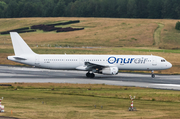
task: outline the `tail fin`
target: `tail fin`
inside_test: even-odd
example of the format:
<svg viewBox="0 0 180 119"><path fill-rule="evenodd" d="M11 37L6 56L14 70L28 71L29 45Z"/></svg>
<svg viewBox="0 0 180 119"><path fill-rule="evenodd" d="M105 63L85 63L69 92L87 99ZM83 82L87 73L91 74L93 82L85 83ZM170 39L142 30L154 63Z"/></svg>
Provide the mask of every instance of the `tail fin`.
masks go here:
<svg viewBox="0 0 180 119"><path fill-rule="evenodd" d="M26 55L24 54L29 55L35 54L31 49L25 42L17 32L10 32L10 34L13 46L15 55L17 56L22 55Z"/></svg>

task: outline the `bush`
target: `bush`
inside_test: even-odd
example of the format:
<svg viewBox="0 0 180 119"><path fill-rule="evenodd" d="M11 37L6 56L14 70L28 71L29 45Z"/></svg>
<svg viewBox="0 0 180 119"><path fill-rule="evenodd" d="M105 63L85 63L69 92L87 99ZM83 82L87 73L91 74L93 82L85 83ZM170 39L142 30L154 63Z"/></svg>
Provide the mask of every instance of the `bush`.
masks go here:
<svg viewBox="0 0 180 119"><path fill-rule="evenodd" d="M17 86L17 89L23 89L23 86Z"/></svg>
<svg viewBox="0 0 180 119"><path fill-rule="evenodd" d="M180 23L179 20L176 24L175 29L180 30Z"/></svg>
<svg viewBox="0 0 180 119"><path fill-rule="evenodd" d="M152 101L156 101L153 97Z"/></svg>

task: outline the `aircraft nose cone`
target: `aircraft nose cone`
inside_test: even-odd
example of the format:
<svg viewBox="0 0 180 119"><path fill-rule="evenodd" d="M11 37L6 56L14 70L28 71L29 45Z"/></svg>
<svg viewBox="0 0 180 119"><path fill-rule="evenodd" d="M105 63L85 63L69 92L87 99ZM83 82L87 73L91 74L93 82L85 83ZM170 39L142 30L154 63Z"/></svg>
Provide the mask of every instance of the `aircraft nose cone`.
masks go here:
<svg viewBox="0 0 180 119"><path fill-rule="evenodd" d="M172 64L169 62L168 61L167 67L170 68L172 67Z"/></svg>

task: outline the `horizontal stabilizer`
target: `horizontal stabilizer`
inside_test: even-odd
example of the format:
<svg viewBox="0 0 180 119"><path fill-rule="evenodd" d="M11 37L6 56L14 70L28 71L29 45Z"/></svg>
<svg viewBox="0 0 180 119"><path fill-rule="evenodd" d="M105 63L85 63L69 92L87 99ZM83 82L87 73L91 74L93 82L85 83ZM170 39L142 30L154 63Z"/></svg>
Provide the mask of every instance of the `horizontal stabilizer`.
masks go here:
<svg viewBox="0 0 180 119"><path fill-rule="evenodd" d="M17 60L27 60L27 59L19 57L13 57Z"/></svg>

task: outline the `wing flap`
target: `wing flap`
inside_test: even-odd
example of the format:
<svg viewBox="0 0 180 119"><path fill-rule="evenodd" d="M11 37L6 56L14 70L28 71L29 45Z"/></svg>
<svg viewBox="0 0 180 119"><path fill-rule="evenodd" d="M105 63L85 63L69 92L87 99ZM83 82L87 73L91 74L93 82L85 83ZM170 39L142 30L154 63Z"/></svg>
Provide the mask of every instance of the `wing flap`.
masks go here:
<svg viewBox="0 0 180 119"><path fill-rule="evenodd" d="M91 71L94 69L102 70L103 68L107 67L111 67L111 65L107 64L98 64L89 62L85 62L84 65L85 66L80 66L75 68L78 70Z"/></svg>

